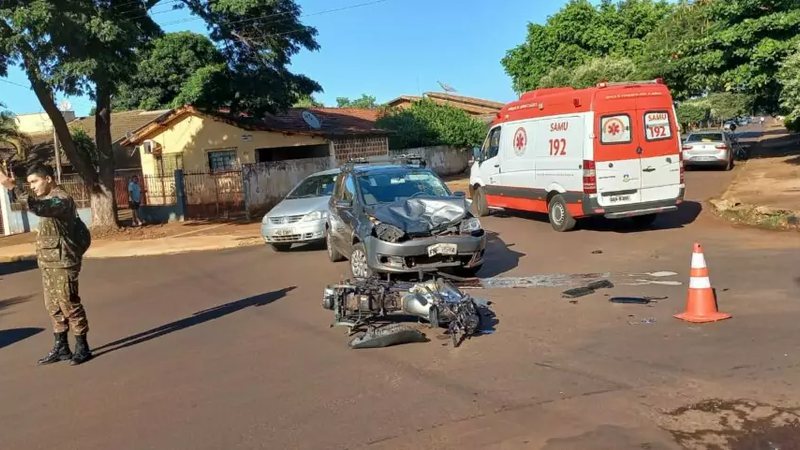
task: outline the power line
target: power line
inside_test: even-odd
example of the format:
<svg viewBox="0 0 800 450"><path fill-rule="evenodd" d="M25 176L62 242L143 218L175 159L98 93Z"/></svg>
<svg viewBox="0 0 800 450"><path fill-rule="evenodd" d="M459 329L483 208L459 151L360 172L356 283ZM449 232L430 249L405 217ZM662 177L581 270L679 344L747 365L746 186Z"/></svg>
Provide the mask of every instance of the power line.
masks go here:
<svg viewBox="0 0 800 450"><path fill-rule="evenodd" d="M20 87L27 89L30 89L30 86L26 86L15 82L10 81L4 78L0 78L0 82L1 81L8 84Z"/></svg>

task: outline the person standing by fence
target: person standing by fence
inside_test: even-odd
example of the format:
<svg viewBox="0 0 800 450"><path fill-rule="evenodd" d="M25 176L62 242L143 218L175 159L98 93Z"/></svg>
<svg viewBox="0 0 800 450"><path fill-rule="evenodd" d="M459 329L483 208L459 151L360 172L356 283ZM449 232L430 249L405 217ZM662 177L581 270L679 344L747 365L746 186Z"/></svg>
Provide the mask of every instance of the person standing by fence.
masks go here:
<svg viewBox="0 0 800 450"><path fill-rule="evenodd" d="M132 211L133 217L133 226L141 226L142 222L139 216L139 210L141 203L141 188L139 184L138 176L134 175L130 180L128 186L129 206Z"/></svg>
<svg viewBox="0 0 800 450"><path fill-rule="evenodd" d="M17 186L13 177L0 170L0 184L14 193L28 210L40 217L39 227L36 244L37 261L42 274L45 307L51 318L55 340L54 348L45 356L38 360L38 364L48 364L71 359L71 365L77 365L91 359L92 355L87 342L88 322L78 291L78 281L83 255L91 243L91 236L88 229L78 215L74 200L63 188L55 183L53 169L38 163L27 170L27 181L34 196L30 195ZM76 341L75 352L70 351L67 334L71 329Z"/></svg>

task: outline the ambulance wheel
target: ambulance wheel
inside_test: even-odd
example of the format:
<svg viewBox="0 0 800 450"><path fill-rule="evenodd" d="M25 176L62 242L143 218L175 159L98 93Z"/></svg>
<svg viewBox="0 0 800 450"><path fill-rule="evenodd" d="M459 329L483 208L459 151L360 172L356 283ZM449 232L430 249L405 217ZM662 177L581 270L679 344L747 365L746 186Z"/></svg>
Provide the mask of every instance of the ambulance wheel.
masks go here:
<svg viewBox="0 0 800 450"><path fill-rule="evenodd" d="M472 197L472 210L474 215L478 217L484 217L489 215L489 209L485 194L484 188L479 186L474 191Z"/></svg>
<svg viewBox="0 0 800 450"><path fill-rule="evenodd" d="M559 232L564 232L572 230L576 224L576 220L571 215L568 210L567 205L564 199L561 195L555 195L550 201L548 207L548 212L549 220L553 229Z"/></svg>

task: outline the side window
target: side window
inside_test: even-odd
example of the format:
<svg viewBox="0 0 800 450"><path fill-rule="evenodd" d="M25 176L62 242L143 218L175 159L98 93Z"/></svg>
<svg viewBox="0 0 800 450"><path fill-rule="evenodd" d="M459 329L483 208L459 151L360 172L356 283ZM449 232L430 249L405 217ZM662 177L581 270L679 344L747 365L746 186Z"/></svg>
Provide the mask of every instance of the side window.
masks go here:
<svg viewBox="0 0 800 450"><path fill-rule="evenodd" d="M344 188L343 189L344 181L345 176L339 176L336 181L333 194L333 198L336 200L342 200L343 196Z"/></svg>
<svg viewBox="0 0 800 450"><path fill-rule="evenodd" d="M356 189L354 179L352 175L348 175L344 181L344 187L342 199L346 201L354 201L356 194Z"/></svg>
<svg viewBox="0 0 800 450"><path fill-rule="evenodd" d="M600 122L601 131L601 143L606 144L616 144L631 143L631 137L630 116L625 114L600 117L601 123Z"/></svg>
<svg viewBox="0 0 800 450"><path fill-rule="evenodd" d="M483 157L484 160L489 159L494 157L498 155L500 144L500 137L501 127L497 127L492 129L484 144L482 151Z"/></svg>
<svg viewBox="0 0 800 450"><path fill-rule="evenodd" d="M668 139L672 137L672 130L671 130L669 113L666 111L649 111L644 114L645 137L648 141L652 141Z"/></svg>

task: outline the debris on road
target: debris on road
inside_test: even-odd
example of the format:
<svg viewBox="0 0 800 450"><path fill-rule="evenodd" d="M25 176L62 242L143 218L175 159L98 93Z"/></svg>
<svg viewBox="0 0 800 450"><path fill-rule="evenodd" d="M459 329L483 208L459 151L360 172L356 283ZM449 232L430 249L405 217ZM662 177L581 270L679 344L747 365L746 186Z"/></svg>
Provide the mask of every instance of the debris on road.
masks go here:
<svg viewBox="0 0 800 450"><path fill-rule="evenodd" d="M657 285L678 286L683 285L681 281L662 280L661 278L676 276L675 272L660 271L649 273L593 273L571 274L544 274L520 277L462 278L450 275L443 275L454 282L459 288L466 289L526 288L547 288L558 287L573 288L587 285L593 283L600 283L593 289L612 288L617 284L628 286L637 286L653 284ZM643 277L649 277L657 279L647 279Z"/></svg>
<svg viewBox="0 0 800 450"><path fill-rule="evenodd" d="M608 300L612 303L623 304L628 304L649 305L655 301L667 299L669 297L658 297L660 298L652 297L613 297Z"/></svg>
<svg viewBox="0 0 800 450"><path fill-rule="evenodd" d="M605 280L601 280L590 282L587 286L587 288L594 290L603 289L609 289L614 288L614 284L609 281L604 279Z"/></svg>
<svg viewBox="0 0 800 450"><path fill-rule="evenodd" d="M352 348L366 348L409 342L417 342L412 334L404 331L381 331L380 324L405 316L410 316L427 321L432 329L445 325L455 348L464 340L478 334L484 334L480 328L482 315L480 311L489 311L490 302L475 299L459 290L450 282L442 278L437 278L417 283L370 278L348 280L344 283L327 286L323 296L323 308L334 311L335 317L333 326L348 326L351 335L365 331L365 335L350 342Z"/></svg>
<svg viewBox="0 0 800 450"><path fill-rule="evenodd" d="M596 291L587 287L579 287L577 288L569 289L562 292L562 298L575 298L584 296L592 294Z"/></svg>
<svg viewBox="0 0 800 450"><path fill-rule="evenodd" d="M598 249L599 250L595 250L590 253L594 254L603 254L603 251Z"/></svg>
<svg viewBox="0 0 800 450"><path fill-rule="evenodd" d="M350 342L350 347L354 349L373 348L379 348L408 343L425 342L429 341L424 334L419 330L397 324L380 327L371 327L364 333L354 338Z"/></svg>
<svg viewBox="0 0 800 450"><path fill-rule="evenodd" d="M629 326L630 325L641 325L639 324L650 325L654 324L658 321L653 317L647 317L649 318L645 318L638 321L628 321Z"/></svg>

